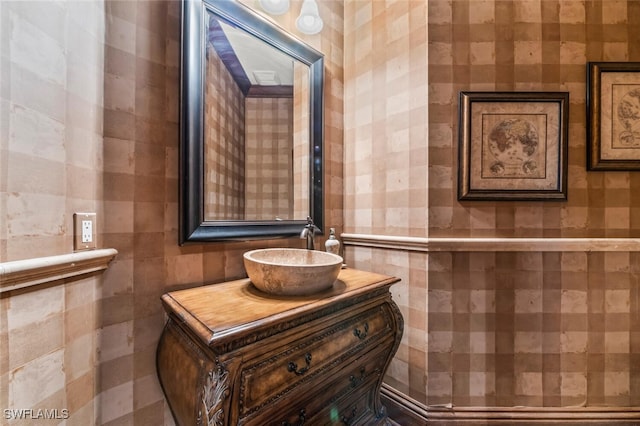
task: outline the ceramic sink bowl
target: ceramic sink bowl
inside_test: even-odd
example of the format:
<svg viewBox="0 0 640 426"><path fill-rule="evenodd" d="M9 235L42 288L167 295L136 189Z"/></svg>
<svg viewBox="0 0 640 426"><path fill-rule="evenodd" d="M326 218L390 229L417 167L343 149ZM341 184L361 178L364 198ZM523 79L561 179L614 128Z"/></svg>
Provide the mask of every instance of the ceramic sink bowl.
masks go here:
<svg viewBox="0 0 640 426"><path fill-rule="evenodd" d="M244 265L249 278L258 289L268 294L294 296L310 295L328 289L333 286L342 266L343 258L337 255L321 251L289 248L269 248L249 251L244 253Z"/></svg>

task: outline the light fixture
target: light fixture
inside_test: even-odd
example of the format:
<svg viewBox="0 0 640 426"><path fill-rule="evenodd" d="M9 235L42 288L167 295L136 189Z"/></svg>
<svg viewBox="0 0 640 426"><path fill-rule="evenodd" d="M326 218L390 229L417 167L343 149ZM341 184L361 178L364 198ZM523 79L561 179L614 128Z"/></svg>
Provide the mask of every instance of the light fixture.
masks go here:
<svg viewBox="0 0 640 426"><path fill-rule="evenodd" d="M290 4L290 0L259 0L259 4L264 10L270 14L275 15L281 15L287 12L289 8Z"/></svg>
<svg viewBox="0 0 640 426"><path fill-rule="evenodd" d="M304 0L302 6L300 14L296 21L296 26L301 33L310 34L317 34L323 29L323 22L319 15L318 6L314 0Z"/></svg>

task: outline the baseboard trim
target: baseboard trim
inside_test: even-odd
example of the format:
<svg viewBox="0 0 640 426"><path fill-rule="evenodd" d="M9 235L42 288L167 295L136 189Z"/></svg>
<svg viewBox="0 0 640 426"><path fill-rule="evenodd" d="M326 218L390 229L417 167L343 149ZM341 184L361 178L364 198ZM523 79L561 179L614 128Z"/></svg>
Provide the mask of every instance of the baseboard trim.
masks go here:
<svg viewBox="0 0 640 426"><path fill-rule="evenodd" d="M393 421L403 426L424 426L427 421L427 410L424 405L410 398L387 384L383 383L381 389L381 401L386 408L389 416Z"/></svg>
<svg viewBox="0 0 640 426"><path fill-rule="evenodd" d="M557 407L454 407L426 406L412 399L388 385L383 383L381 390L381 398L391 419L404 426L423 426L428 423L444 424L464 422L468 424L476 422L486 424L577 424L588 423L626 425L640 425L640 407L573 407L569 408Z"/></svg>

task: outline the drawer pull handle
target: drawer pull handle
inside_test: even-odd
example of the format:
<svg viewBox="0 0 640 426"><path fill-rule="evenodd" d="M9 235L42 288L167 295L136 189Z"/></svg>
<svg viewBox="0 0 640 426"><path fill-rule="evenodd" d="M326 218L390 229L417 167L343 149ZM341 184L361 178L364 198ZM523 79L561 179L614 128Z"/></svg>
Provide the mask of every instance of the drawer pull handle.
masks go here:
<svg viewBox="0 0 640 426"><path fill-rule="evenodd" d="M306 366L299 369L298 368L297 363L290 361L288 364L288 371L291 372L295 373L297 375L303 375L309 370L312 357L310 353L306 353L305 356L305 360Z"/></svg>
<svg viewBox="0 0 640 426"><path fill-rule="evenodd" d="M298 419L299 419L296 425L295 426L301 426L304 425L306 418L306 414L305 409L301 409L299 413ZM293 426L295 425L293 425L287 421L283 421L282 424L282 426Z"/></svg>
<svg viewBox="0 0 640 426"><path fill-rule="evenodd" d="M366 375L365 372L365 367L361 367L360 372L360 377L357 377L353 375L350 375L349 379L351 383L351 387L354 388L364 379Z"/></svg>
<svg viewBox="0 0 640 426"><path fill-rule="evenodd" d="M365 322L364 327L364 331L362 331L358 328L355 328L353 332L353 334L361 340L363 340L367 337L369 329L369 327L368 322Z"/></svg>
<svg viewBox="0 0 640 426"><path fill-rule="evenodd" d="M351 415L348 417L344 415L341 417L341 421L346 425L349 426L354 420L356 416L357 412L357 406L354 406L354 407L351 412Z"/></svg>

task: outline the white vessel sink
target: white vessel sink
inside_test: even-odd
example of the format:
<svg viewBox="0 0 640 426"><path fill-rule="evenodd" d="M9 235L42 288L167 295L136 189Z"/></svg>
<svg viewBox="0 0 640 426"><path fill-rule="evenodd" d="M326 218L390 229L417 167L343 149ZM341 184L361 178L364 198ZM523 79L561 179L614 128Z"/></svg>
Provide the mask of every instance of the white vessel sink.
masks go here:
<svg viewBox="0 0 640 426"><path fill-rule="evenodd" d="M333 286L342 266L343 258L335 254L319 251L302 249L282 248L271 248L248 251L243 255L245 268L251 282L260 290L268 294L296 296L313 294L327 289Z"/></svg>

